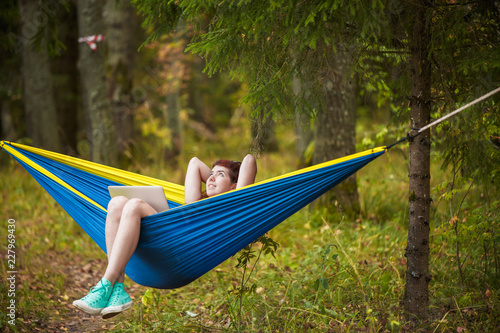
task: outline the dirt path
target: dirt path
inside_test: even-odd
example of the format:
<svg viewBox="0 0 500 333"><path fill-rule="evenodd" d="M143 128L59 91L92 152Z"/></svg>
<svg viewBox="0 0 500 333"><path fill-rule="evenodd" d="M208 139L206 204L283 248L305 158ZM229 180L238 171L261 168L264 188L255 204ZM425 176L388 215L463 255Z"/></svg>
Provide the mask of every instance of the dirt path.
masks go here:
<svg viewBox="0 0 500 333"><path fill-rule="evenodd" d="M23 300L30 299L37 305L30 309L18 309L17 317L21 322L14 326L9 325L0 330L0 332L86 332L107 331L115 327L129 315L127 312L104 321L100 316L91 316L77 309L72 305L73 301L87 294L89 290L102 276L106 263L105 259L91 260L81 267L74 262L85 262L82 258L76 260L60 253L50 253L42 257L36 266L29 269L21 269L18 278L18 293ZM43 271L50 272L56 272L61 275L59 281L49 282L50 276L45 281L39 278ZM133 284L126 289L137 304L136 296L141 294L140 286Z"/></svg>

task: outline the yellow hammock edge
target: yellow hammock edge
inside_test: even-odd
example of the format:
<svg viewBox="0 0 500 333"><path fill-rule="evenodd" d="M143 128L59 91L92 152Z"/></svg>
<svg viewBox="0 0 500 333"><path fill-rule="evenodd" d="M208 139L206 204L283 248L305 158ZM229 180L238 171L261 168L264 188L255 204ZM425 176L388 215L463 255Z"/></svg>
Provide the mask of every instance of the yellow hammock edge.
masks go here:
<svg viewBox="0 0 500 333"><path fill-rule="evenodd" d="M4 141L0 141L0 147L4 149L20 160L47 177L52 180L59 184L68 189L90 203L99 208L106 211L106 209L85 195L80 192L76 190L71 186L49 171L34 162L10 147L11 146L4 145Z"/></svg>
<svg viewBox="0 0 500 333"><path fill-rule="evenodd" d="M301 169L288 173L275 177L262 181L252 185L255 185L272 181L307 172L319 169L354 159L386 150L386 145L382 147L372 148L372 149L349 155L336 159L325 162Z"/></svg>
<svg viewBox="0 0 500 333"><path fill-rule="evenodd" d="M16 143L7 142L8 144L50 159L116 182L124 185L133 186L142 186L153 185L162 186L168 199L184 205L184 186L131 172L107 166L58 153ZM250 187L295 175L311 171L371 154L381 152L388 149L385 145L357 153L315 165L261 181L238 189L239 190ZM84 195L79 193L57 177L9 147L4 145L7 141L0 141L0 147L5 149L35 169L40 171L44 174L83 197ZM91 199L87 198L85 199L91 201Z"/></svg>
<svg viewBox="0 0 500 333"><path fill-rule="evenodd" d="M349 155L336 159L325 162L318 164L312 166L287 173L274 177L245 186L232 191L230 192L237 191L262 184L285 178L296 175L304 173L325 167L333 165L357 158L388 150L386 145L378 147L367 150L357 153ZM225 194L221 193L201 200L206 200Z"/></svg>
<svg viewBox="0 0 500 333"><path fill-rule="evenodd" d="M149 186L154 185L163 187L165 194L168 199L181 204L184 204L184 186L131 172L93 162L46 150L16 143L7 143L13 146L25 150L61 163L90 173L127 186ZM17 157L20 155L15 153L4 144L8 142L2 141L0 144L1 147L7 150ZM33 162L29 165L38 170L42 167L37 166L33 166Z"/></svg>

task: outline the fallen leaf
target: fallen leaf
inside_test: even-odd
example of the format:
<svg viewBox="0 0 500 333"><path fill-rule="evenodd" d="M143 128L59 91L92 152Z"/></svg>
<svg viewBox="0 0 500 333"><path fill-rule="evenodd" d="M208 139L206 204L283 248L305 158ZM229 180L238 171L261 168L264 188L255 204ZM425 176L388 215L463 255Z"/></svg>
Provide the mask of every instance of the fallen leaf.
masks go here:
<svg viewBox="0 0 500 333"><path fill-rule="evenodd" d="M487 298L491 297L492 293L488 288L485 293L485 295Z"/></svg>
<svg viewBox="0 0 500 333"><path fill-rule="evenodd" d="M456 331L457 329L457 332L461 333L459 332L465 332L466 330L466 328L462 327L458 326L460 327L457 327Z"/></svg>
<svg viewBox="0 0 500 333"><path fill-rule="evenodd" d="M186 311L186 315L188 315L190 317L195 317L198 315L190 311Z"/></svg>

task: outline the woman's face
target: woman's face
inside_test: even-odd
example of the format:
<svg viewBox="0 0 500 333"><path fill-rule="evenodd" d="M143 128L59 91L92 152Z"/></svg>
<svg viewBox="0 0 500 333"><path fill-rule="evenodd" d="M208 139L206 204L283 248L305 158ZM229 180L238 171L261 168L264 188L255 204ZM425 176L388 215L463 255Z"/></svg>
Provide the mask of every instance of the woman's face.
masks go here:
<svg viewBox="0 0 500 333"><path fill-rule="evenodd" d="M216 165L212 170L209 177L206 182L206 190L207 196L211 196L223 193L236 188L237 183L232 183L229 174L229 169L225 167Z"/></svg>

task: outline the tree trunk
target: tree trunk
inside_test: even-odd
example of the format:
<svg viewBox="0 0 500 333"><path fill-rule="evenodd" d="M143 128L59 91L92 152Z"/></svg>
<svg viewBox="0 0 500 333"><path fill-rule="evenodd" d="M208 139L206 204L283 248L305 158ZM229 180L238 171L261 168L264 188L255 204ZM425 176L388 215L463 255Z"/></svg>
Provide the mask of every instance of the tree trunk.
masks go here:
<svg viewBox="0 0 500 333"><path fill-rule="evenodd" d="M355 153L355 138L356 104L355 93L356 85L353 78L349 75L350 63L350 55L346 52L339 51L334 54L330 53L328 70L323 77L325 109L319 113L315 123L315 148L313 160L314 164L323 162ZM337 186L321 199L326 204L336 203L342 206L344 212L351 217L359 214L360 208L355 174Z"/></svg>
<svg viewBox="0 0 500 333"><path fill-rule="evenodd" d="M182 144L182 130L180 118L181 105L180 102L180 81L176 84L174 84L172 88L166 93L166 109L165 113L167 124L171 134L170 137L171 146L166 150L165 155L165 159L170 167L176 168L178 164L178 158L181 152Z"/></svg>
<svg viewBox="0 0 500 333"><path fill-rule="evenodd" d="M307 150L314 138L314 132L311 127L311 119L305 114L300 112L302 110L295 110L295 130L296 142L297 168L303 168L307 166L311 165L312 159L308 156L306 156ZM296 77L294 77L292 84L293 91L295 95L301 95L302 83L300 79Z"/></svg>
<svg viewBox="0 0 500 333"><path fill-rule="evenodd" d="M181 87L186 64L185 61L185 55L183 51L187 42L186 28L182 22L179 22L176 31L172 36L173 45L170 49L170 53L165 62L167 68L162 70L167 73L165 88L166 86L165 97L166 106L164 110L164 114L170 133L170 144L165 150L163 156L167 164L174 168L178 166L178 159L182 150L182 126L180 116L182 106L181 103Z"/></svg>
<svg viewBox="0 0 500 333"><path fill-rule="evenodd" d="M204 58L194 54L187 55L186 63L187 82L187 107L191 109L190 118L199 123L203 124L207 131L215 133L217 126L213 120L216 110L207 104L208 87L216 82L219 74L215 74L210 77L203 72L206 62ZM202 25L208 28L209 24L209 20L204 17ZM189 35L185 37L190 38L191 32L188 32Z"/></svg>
<svg viewBox="0 0 500 333"><path fill-rule="evenodd" d="M24 111L22 101L19 101L14 92L19 90L22 77L20 69L21 65L21 57L20 53L22 49L21 36L19 36L20 24L18 17L19 7L17 2L13 1L4 4L2 8L3 12L3 28L6 33L7 37L11 43L12 51L7 50L8 46L5 44L4 52L0 52L0 126L0 137L2 140L13 141L20 137L26 137L25 124L16 123L15 119L20 119L19 115L23 115ZM0 164L2 164L7 161L3 159Z"/></svg>
<svg viewBox="0 0 500 333"><path fill-rule="evenodd" d="M23 96L27 133L29 137L33 140L34 145L50 150L60 152L61 148L58 132L56 107L54 99L54 92L50 67L50 59L47 47L47 42L46 38L42 38L38 43L33 44L33 38L40 30L45 28L42 24L41 17L48 18L36 1L19 0L19 8L24 33L32 29L33 34L27 38L23 39L22 56Z"/></svg>
<svg viewBox="0 0 500 333"><path fill-rule="evenodd" d="M10 104L12 100L5 98L1 100L0 111L0 121L1 127L0 136L2 140L13 141L16 137L16 133L14 129L11 113Z"/></svg>
<svg viewBox="0 0 500 333"><path fill-rule="evenodd" d="M429 215L431 201L430 194L430 131L427 130L410 142L409 201L409 215L408 238L406 251L407 263L406 282L404 300L405 310L414 316L412 319L426 319L429 300L428 284L431 279L429 271ZM430 104L431 96L431 64L429 60L430 38L430 16L426 0L422 0L414 3L412 10L414 14L411 41L411 57L412 83L411 124L412 128L421 128L429 122L431 108Z"/></svg>
<svg viewBox="0 0 500 333"><path fill-rule="evenodd" d="M196 121L204 123L208 127L213 131L213 126L210 119L208 119L205 108L204 103L202 91L202 87L206 84L207 76L203 72L205 65L205 60L200 57L196 55L190 55L191 61L189 62L190 68L191 73L190 73L188 89L191 88L188 97L188 107L192 108L193 112L193 117Z"/></svg>
<svg viewBox="0 0 500 333"><path fill-rule="evenodd" d="M106 79L105 56L105 43L101 42L96 42L97 49L94 51L85 43L80 43L79 48L79 67L82 84L82 94L84 102L84 109L87 116L87 134L89 145L91 159L96 162L111 165L116 165L117 158L116 147L116 137L111 106L108 94L108 87ZM78 0L78 18L79 38L105 33L102 15L104 3L100 0Z"/></svg>
<svg viewBox="0 0 500 333"><path fill-rule="evenodd" d="M60 50L60 54L52 60L52 69L54 80L56 107L57 105L57 115L59 123L62 148L64 153L72 155L76 155L78 138L79 122L81 110L78 105L79 89L79 75L77 66L78 54L78 33L76 3L69 2L67 9L60 8L57 12L59 38L66 47L64 50Z"/></svg>
<svg viewBox="0 0 500 333"><path fill-rule="evenodd" d="M107 61L109 72L109 93L117 137L117 151L121 161L120 165L124 167L126 162L123 158L122 153L128 149L133 139L133 121L132 98L131 100L133 85L133 65L134 55L139 45L135 45L133 37L138 25L135 19L133 7L127 2L121 2L114 0L107 0L105 9L106 31L106 41L108 48L108 54Z"/></svg>

